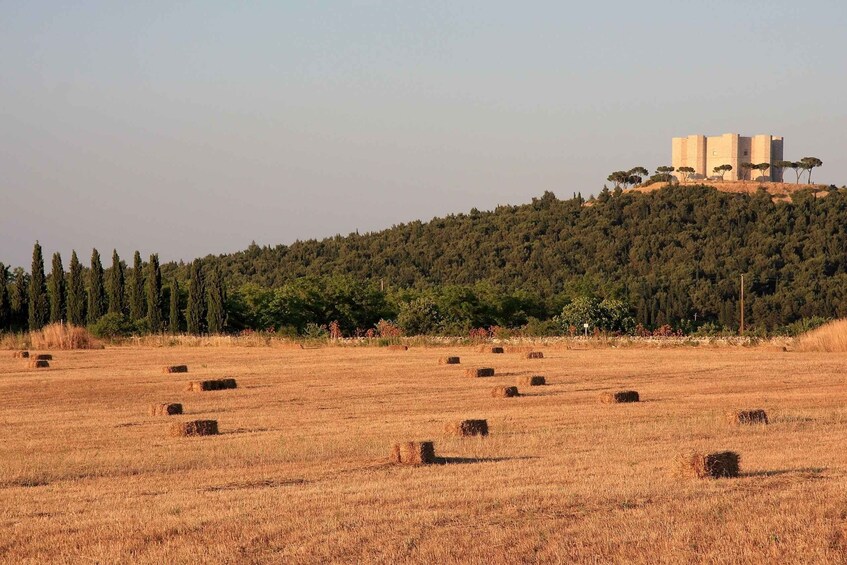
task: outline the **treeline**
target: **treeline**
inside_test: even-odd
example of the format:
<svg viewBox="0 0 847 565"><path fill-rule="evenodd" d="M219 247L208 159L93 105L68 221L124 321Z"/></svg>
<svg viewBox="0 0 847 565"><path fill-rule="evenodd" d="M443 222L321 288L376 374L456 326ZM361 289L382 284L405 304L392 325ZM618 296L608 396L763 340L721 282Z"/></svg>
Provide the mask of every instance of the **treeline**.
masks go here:
<svg viewBox="0 0 847 565"><path fill-rule="evenodd" d="M139 331L187 331L191 333L253 329L308 334L332 331L347 335L364 334L386 320L407 333L460 333L481 327L520 328L528 333L573 332L577 316L598 329L628 332L670 327L688 332L738 331L742 278L744 274L745 322L750 331L775 332L815 317L828 318L847 316L847 191L831 189L823 198L808 190L795 193L791 202L776 201L763 189L752 195L721 192L707 186L677 186L646 193L604 190L597 198L558 200L550 191L526 205L508 206L399 225L383 231L269 247L253 245L243 252L204 258L189 264L162 264L161 272L166 285L157 287L154 260L127 268L115 257L104 275L93 259L82 280L71 267L66 276L8 273L7 295L15 307L3 327L26 328L32 320L22 318L22 293L51 319L55 281L65 280L66 316L71 321L71 296L86 296L86 323L96 323L95 313L117 314L108 297L121 294L120 315ZM130 302L143 284L144 313ZM116 271L125 275L124 292L109 289L118 285ZM47 284L44 296L29 289Z"/></svg>

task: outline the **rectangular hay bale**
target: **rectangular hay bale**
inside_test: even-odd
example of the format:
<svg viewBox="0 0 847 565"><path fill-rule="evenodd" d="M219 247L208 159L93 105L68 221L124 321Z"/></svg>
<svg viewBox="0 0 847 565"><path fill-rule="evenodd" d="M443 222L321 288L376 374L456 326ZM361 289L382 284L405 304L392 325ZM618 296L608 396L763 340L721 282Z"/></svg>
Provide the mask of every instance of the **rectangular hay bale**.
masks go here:
<svg viewBox="0 0 847 565"><path fill-rule="evenodd" d="M465 370L465 375L469 377L493 377L495 373L493 368L470 368Z"/></svg>
<svg viewBox="0 0 847 565"><path fill-rule="evenodd" d="M28 358L31 356L30 355L29 351L16 351L12 354L14 358Z"/></svg>
<svg viewBox="0 0 847 565"><path fill-rule="evenodd" d="M519 392L517 386L498 386L493 388L491 392L491 396L497 398L506 398L515 397L519 396Z"/></svg>
<svg viewBox="0 0 847 565"><path fill-rule="evenodd" d="M739 471L740 455L731 451L727 451L705 454L695 451L681 455L677 461L677 471L681 476L699 478L723 478L738 477Z"/></svg>
<svg viewBox="0 0 847 565"><path fill-rule="evenodd" d="M183 414L183 406L179 403L155 403L150 405L150 409L149 411L151 416L158 416L162 415L165 416Z"/></svg>
<svg viewBox="0 0 847 565"><path fill-rule="evenodd" d="M526 359L540 359L544 357L543 352L537 351L530 351L532 352L528 352L524 355Z"/></svg>
<svg viewBox="0 0 847 565"><path fill-rule="evenodd" d="M640 400L638 392L634 391L620 391L612 393L607 392L600 395L600 401L603 403L624 403L639 402Z"/></svg>
<svg viewBox="0 0 847 565"><path fill-rule="evenodd" d="M460 364L460 357L456 356L449 356L447 357L443 357L439 358L439 364Z"/></svg>
<svg viewBox="0 0 847 565"><path fill-rule="evenodd" d="M517 382L518 385L529 386L541 386L546 385L546 377L538 375L534 375L532 376L524 376L518 377Z"/></svg>
<svg viewBox="0 0 847 565"><path fill-rule="evenodd" d="M188 369L187 365L174 365L172 366L167 366L163 368L163 372L167 374L178 373L187 373Z"/></svg>
<svg viewBox="0 0 847 565"><path fill-rule="evenodd" d="M471 419L452 422L445 425L445 433L458 436L486 436L489 434L487 420L481 419Z"/></svg>
<svg viewBox="0 0 847 565"><path fill-rule="evenodd" d="M408 465L420 465L431 464L436 461L433 442L431 441L423 441L419 442L403 442L394 445L389 459L394 463Z"/></svg>
<svg viewBox="0 0 847 565"><path fill-rule="evenodd" d="M52 354L38 354L31 358L33 358L37 360L43 360L48 361L53 360L53 358Z"/></svg>
<svg viewBox="0 0 847 565"><path fill-rule="evenodd" d="M30 359L27 364L28 368L49 368L49 360Z"/></svg>
<svg viewBox="0 0 847 565"><path fill-rule="evenodd" d="M767 415L763 409L755 409L751 410L742 410L730 411L726 413L726 418L729 423L738 425L745 424L767 424L769 423Z"/></svg>
<svg viewBox="0 0 847 565"><path fill-rule="evenodd" d="M193 421L172 423L171 430L171 436L187 437L198 436L216 435L219 433L218 428L218 424L216 420L197 420Z"/></svg>
<svg viewBox="0 0 847 565"><path fill-rule="evenodd" d="M189 391L211 391L231 389L237 388L237 381L233 378L227 378L223 379L217 379L197 381L190 381L186 389Z"/></svg>

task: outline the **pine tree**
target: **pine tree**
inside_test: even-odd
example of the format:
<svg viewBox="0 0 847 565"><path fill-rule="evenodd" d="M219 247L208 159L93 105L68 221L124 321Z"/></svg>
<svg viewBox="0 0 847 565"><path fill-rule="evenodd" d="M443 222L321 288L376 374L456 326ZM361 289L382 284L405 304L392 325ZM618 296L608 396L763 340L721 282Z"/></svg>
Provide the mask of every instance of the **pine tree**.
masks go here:
<svg viewBox="0 0 847 565"><path fill-rule="evenodd" d="M0 332L8 330L11 328L12 320L12 313L9 292L7 284L9 275L7 267L2 263L0 263Z"/></svg>
<svg viewBox="0 0 847 565"><path fill-rule="evenodd" d="M49 316L49 312L42 251L40 244L37 241L34 246L29 291L28 327L31 332L40 329L47 323Z"/></svg>
<svg viewBox="0 0 847 565"><path fill-rule="evenodd" d="M170 286L169 325L170 333L174 335L180 332L179 292L179 287L176 278L172 278Z"/></svg>
<svg viewBox="0 0 847 565"><path fill-rule="evenodd" d="M219 269L215 266L210 266L206 284L207 312L207 326L210 334L218 334L223 332L226 321L225 301L226 297Z"/></svg>
<svg viewBox="0 0 847 565"><path fill-rule="evenodd" d="M69 324L76 326L85 326L86 296L85 283L83 273L83 268L78 259L76 252L73 250L69 266L67 289L67 317Z"/></svg>
<svg viewBox="0 0 847 565"><path fill-rule="evenodd" d="M57 251L52 258L52 270L49 285L50 321L52 323L62 322L66 320L66 294L65 275L60 254Z"/></svg>
<svg viewBox="0 0 847 565"><path fill-rule="evenodd" d="M140 320L145 317L146 313L144 291L144 277L142 260L139 251L134 252L133 267L129 281L129 286L128 290L129 298L129 309L130 319L135 322Z"/></svg>
<svg viewBox="0 0 847 565"><path fill-rule="evenodd" d="M188 300L186 316L188 333L198 335L204 332L206 308L205 294L201 260L196 259L189 268L189 275Z"/></svg>
<svg viewBox="0 0 847 565"><path fill-rule="evenodd" d="M27 325L28 311L28 298L29 276L22 268L16 268L14 274L14 280L10 294L10 300L12 311L12 325L18 329L25 329Z"/></svg>
<svg viewBox="0 0 847 565"><path fill-rule="evenodd" d="M147 301L147 318L149 331L152 333L158 333L161 329L162 295L162 288L161 273L157 254L151 254L147 267L146 282L145 286Z"/></svg>
<svg viewBox="0 0 847 565"><path fill-rule="evenodd" d="M124 310L124 270L117 251L113 249L112 266L109 273L107 290L108 302L108 312L113 313L122 314Z"/></svg>
<svg viewBox="0 0 847 565"><path fill-rule="evenodd" d="M104 314L106 310L106 299L104 285L104 272L99 253L96 249L93 249L91 260L91 267L89 273L88 296L87 319L88 323L92 324L98 321Z"/></svg>

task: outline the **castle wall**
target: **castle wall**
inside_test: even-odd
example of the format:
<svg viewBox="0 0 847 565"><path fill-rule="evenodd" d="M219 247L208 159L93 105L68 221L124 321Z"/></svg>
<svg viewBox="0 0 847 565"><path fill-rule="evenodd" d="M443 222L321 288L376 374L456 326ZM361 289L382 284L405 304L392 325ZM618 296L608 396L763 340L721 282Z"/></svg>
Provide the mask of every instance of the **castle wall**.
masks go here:
<svg viewBox="0 0 847 565"><path fill-rule="evenodd" d="M672 139L672 166L676 169L687 166L694 168L695 172L690 178L701 179L716 175L713 168L727 164L733 168L723 176L725 180L739 180L746 172L739 166L746 161L755 164L769 162L771 166L763 175L760 171L749 171L751 180L774 181L782 181L782 171L774 167L775 162L783 159L783 149L784 141L782 137L767 135L758 135L750 137L743 137L738 134L728 133L718 136L691 135L686 137L676 137ZM675 173L681 179L681 174Z"/></svg>

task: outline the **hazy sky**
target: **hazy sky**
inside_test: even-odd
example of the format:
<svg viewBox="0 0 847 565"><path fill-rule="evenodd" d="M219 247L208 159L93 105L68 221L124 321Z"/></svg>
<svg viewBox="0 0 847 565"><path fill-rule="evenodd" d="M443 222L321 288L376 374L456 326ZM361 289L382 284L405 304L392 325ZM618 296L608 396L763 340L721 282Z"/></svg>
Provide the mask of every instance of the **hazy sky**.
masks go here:
<svg viewBox="0 0 847 565"><path fill-rule="evenodd" d="M61 250L66 266L73 247L86 263L95 245L107 261L113 247L127 260L134 249L159 253L163 261L243 249L253 240L266 244L380 229L409 220L527 201L549 189L560 197L598 192L610 171L642 164L652 169L670 161L670 137L695 133L771 133L785 136L785 158L816 155L825 162L813 181L847 184L844 137L847 133L847 3L836 1L656 1L528 2L462 1L134 2L0 1L0 262L29 267L33 241L39 239L47 254Z"/></svg>

